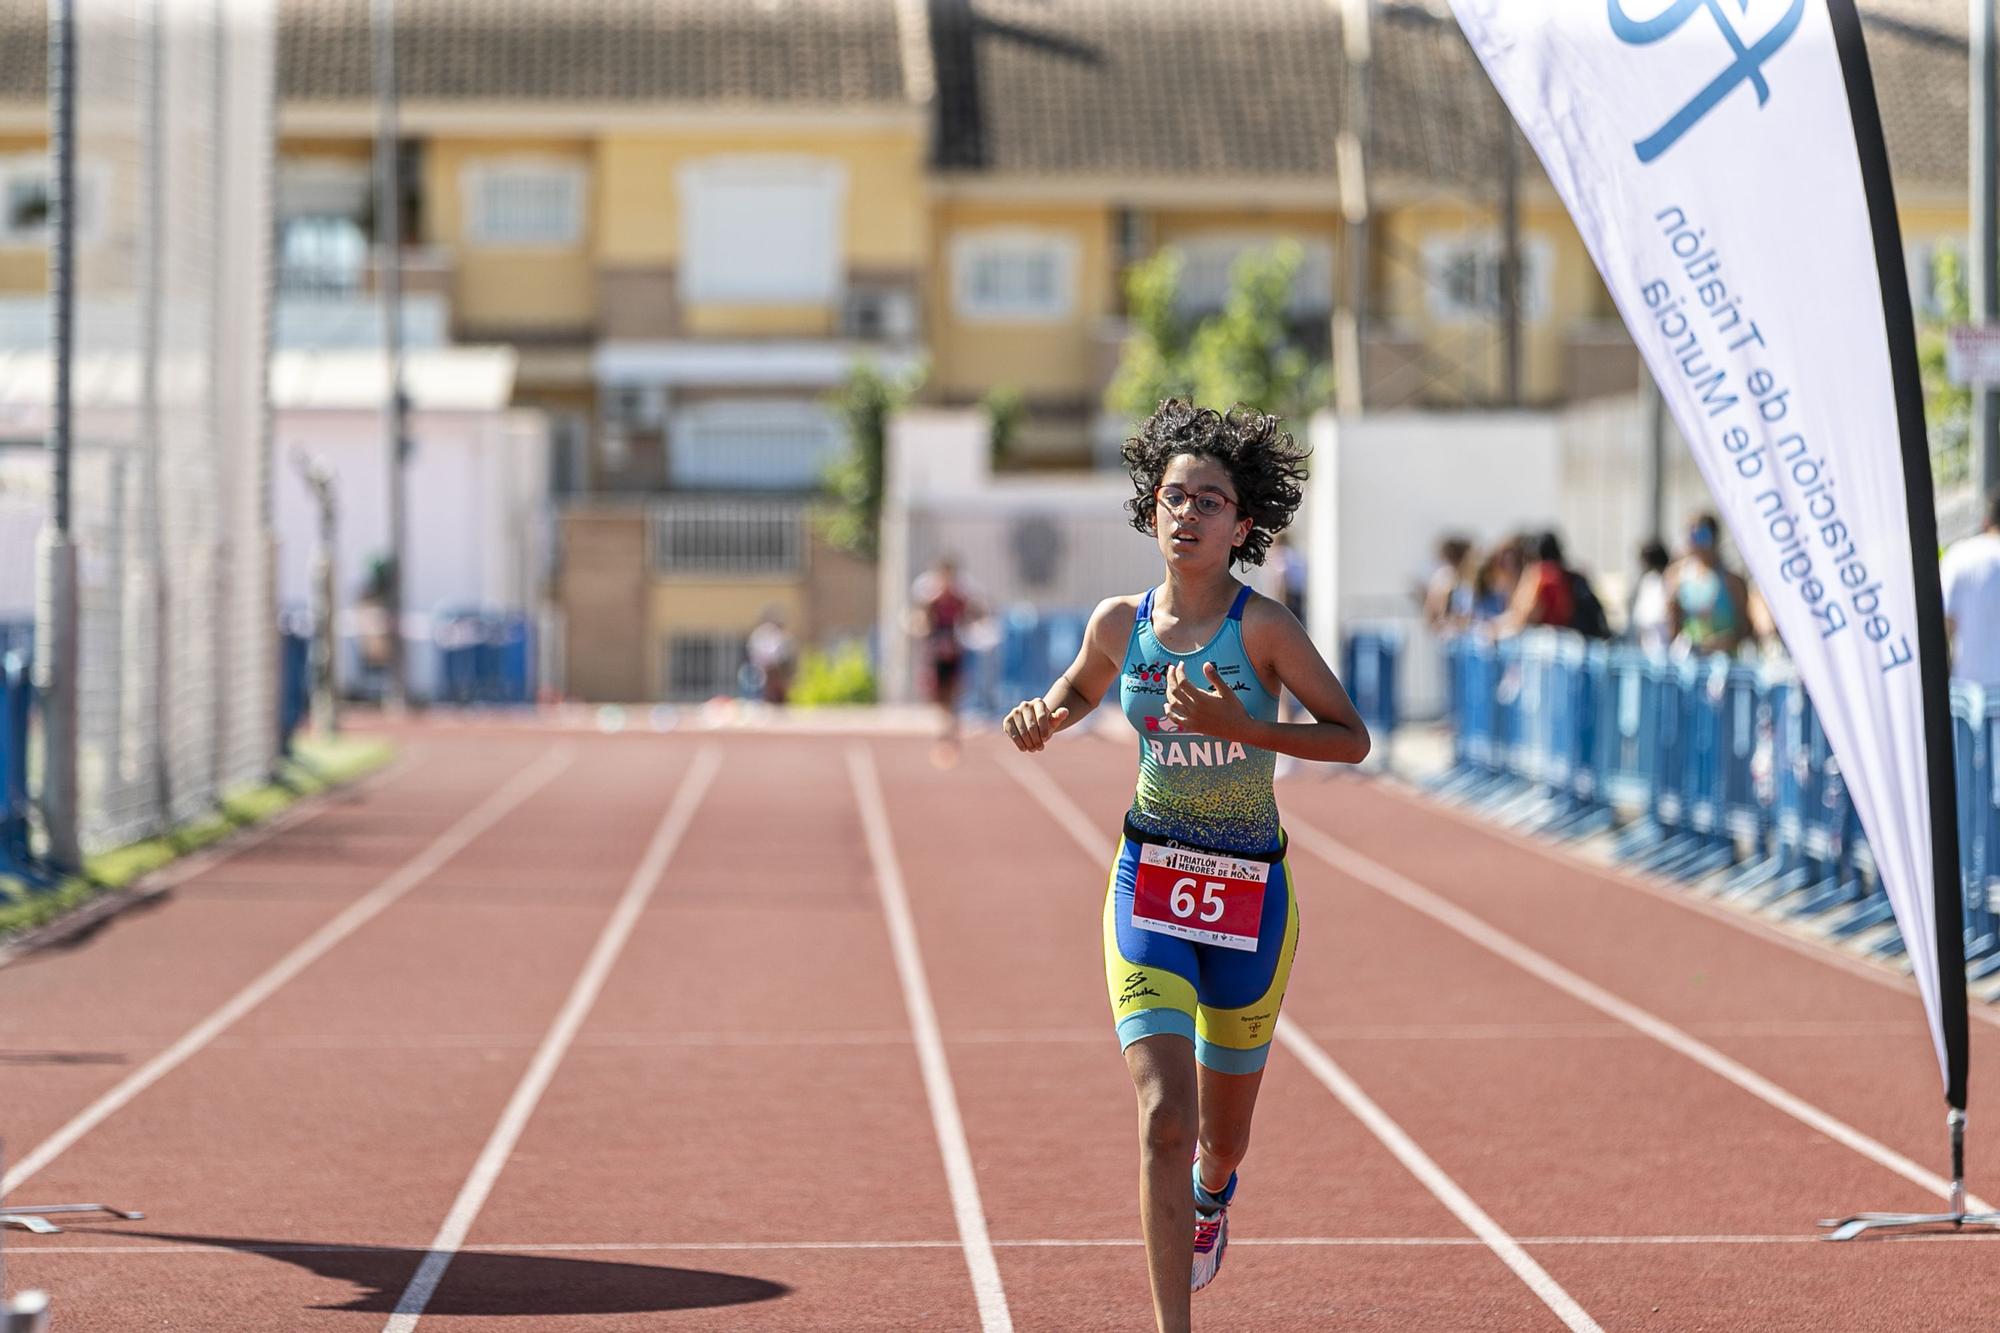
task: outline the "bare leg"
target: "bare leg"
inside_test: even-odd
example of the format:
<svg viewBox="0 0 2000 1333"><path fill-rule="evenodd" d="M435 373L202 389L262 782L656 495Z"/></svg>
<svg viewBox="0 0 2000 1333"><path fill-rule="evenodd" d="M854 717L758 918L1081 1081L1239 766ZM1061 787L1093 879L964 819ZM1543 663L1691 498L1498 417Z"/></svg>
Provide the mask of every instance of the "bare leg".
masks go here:
<svg viewBox="0 0 2000 1333"><path fill-rule="evenodd" d="M957 711L959 680L957 668L934 665L935 679L934 699L940 710L940 728L932 746L931 758L934 768L947 769L955 766L959 758L959 725Z"/></svg>
<svg viewBox="0 0 2000 1333"><path fill-rule="evenodd" d="M1226 1074L1198 1065L1200 1166L1203 1186L1213 1194L1220 1194L1248 1151L1252 1115L1261 1085L1263 1069L1247 1074Z"/></svg>
<svg viewBox="0 0 2000 1333"><path fill-rule="evenodd" d="M1188 1172L1196 1138L1198 1094L1192 1043L1179 1035L1161 1034L1140 1039L1124 1049L1138 1101L1141 1162L1140 1207L1158 1333L1187 1333L1190 1327L1190 1274L1193 1258L1193 1201Z"/></svg>

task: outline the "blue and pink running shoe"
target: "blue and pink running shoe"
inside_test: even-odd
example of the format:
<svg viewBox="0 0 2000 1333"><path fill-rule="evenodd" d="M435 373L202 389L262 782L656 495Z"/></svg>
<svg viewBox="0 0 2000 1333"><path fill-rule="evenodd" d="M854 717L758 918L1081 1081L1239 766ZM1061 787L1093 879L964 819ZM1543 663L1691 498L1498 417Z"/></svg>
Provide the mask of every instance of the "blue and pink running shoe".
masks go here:
<svg viewBox="0 0 2000 1333"><path fill-rule="evenodd" d="M1199 1166L1197 1158L1193 1179L1196 1195L1194 1248L1190 1290L1197 1293L1210 1283L1218 1273L1226 1249L1228 1231L1227 1210L1237 1185L1237 1176L1233 1173L1220 1197L1220 1206L1211 1211L1203 1209Z"/></svg>

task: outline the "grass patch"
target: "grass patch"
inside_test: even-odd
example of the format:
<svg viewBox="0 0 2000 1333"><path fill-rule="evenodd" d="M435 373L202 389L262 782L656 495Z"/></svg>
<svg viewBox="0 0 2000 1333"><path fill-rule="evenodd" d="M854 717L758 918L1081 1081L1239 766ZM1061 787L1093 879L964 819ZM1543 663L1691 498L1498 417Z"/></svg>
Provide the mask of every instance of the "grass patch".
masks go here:
<svg viewBox="0 0 2000 1333"><path fill-rule="evenodd" d="M274 780L244 785L225 794L215 810L159 836L86 857L84 873L42 890L12 878L0 877L0 941L48 923L103 894L122 892L143 876L242 829L271 819L303 798L355 780L387 764L394 756L393 747L380 739L347 737L327 740L300 738L294 758L283 761Z"/></svg>

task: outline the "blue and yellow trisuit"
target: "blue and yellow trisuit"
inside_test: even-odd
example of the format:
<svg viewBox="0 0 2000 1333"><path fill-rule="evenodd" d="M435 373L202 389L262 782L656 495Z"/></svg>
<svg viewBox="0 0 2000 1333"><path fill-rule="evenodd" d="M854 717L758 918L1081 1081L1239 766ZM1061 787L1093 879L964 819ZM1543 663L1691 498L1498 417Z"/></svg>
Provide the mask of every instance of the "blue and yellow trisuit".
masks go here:
<svg viewBox="0 0 2000 1333"><path fill-rule="evenodd" d="M1299 917L1273 790L1274 752L1176 731L1164 717L1167 668L1179 663L1196 685L1209 689L1202 666L1210 662L1253 717L1274 722L1279 701L1260 681L1245 652L1241 621L1251 590L1244 587L1208 645L1181 654L1162 648L1151 626L1154 589L1141 600L1122 666L1119 691L1124 714L1140 739L1138 783L1106 894L1104 927L1107 985L1122 1048L1146 1036L1173 1032L1193 1041L1199 1063L1220 1073L1249 1074L1264 1066L1296 947ZM1243 892L1238 908L1251 907L1259 878L1263 881L1261 911L1222 916L1226 896ZM1144 928L1133 917L1143 861L1146 879Z"/></svg>

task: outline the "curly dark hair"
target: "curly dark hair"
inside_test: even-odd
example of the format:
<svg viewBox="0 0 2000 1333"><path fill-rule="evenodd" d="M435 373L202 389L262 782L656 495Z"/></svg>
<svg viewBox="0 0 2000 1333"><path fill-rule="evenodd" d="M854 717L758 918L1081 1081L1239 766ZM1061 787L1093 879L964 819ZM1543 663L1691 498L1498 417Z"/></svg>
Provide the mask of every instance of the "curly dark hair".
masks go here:
<svg viewBox="0 0 2000 1333"><path fill-rule="evenodd" d="M1127 503L1135 530L1155 535L1155 491L1172 459L1182 455L1214 459L1227 469L1236 488L1240 515L1252 519L1252 529L1232 557L1246 564L1261 565L1274 537L1290 523L1302 500L1303 463L1309 451L1297 445L1278 418L1238 404L1225 414L1176 399L1167 399L1124 445L1122 451L1136 494Z"/></svg>

